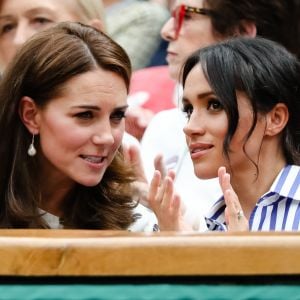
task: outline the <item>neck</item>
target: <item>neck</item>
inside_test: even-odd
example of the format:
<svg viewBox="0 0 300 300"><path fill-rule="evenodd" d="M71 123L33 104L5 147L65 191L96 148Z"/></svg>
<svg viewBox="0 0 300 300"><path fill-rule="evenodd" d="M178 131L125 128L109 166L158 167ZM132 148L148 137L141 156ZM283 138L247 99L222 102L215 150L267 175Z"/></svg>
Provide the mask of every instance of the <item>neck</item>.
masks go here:
<svg viewBox="0 0 300 300"><path fill-rule="evenodd" d="M46 211L54 215L61 217L63 216L64 206L67 197L73 186L73 184L71 184L69 180L62 181L56 180L47 180L47 182L46 183L42 185L42 199L41 208Z"/></svg>
<svg viewBox="0 0 300 300"><path fill-rule="evenodd" d="M269 153L262 151L260 157L259 161L257 165L258 169L249 161L246 167L237 168L237 170L233 170L231 177L231 183L238 197L246 217L249 219L249 217L255 206L257 202L261 197L264 194L269 190L280 171L286 165L286 161L283 156L281 152L275 153L269 152Z"/></svg>

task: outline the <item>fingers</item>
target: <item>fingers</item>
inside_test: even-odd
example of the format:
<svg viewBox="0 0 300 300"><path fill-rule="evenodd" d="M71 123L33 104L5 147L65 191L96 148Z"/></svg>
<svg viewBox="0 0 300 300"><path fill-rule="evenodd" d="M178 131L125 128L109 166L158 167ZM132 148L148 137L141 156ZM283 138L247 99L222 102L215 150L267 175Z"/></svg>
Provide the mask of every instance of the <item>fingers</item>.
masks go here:
<svg viewBox="0 0 300 300"><path fill-rule="evenodd" d="M248 221L244 215L242 208L239 201L238 197L234 191L233 189L227 189L226 191L225 189L224 197L226 205L225 214L225 218L228 229L228 231L245 231L249 230L249 225Z"/></svg>
<svg viewBox="0 0 300 300"><path fill-rule="evenodd" d="M181 207L182 203L179 195L174 192L174 184L175 172L173 171L168 172L168 175L162 180L160 172L156 170L154 174L153 178L150 184L149 195L149 204L152 209L156 215L161 230L182 230L187 228L187 226L183 220L183 216Z"/></svg>
<svg viewBox="0 0 300 300"><path fill-rule="evenodd" d="M225 167L220 167L218 171L219 182L223 193L226 206L225 211L225 220L229 231L247 231L249 228L249 224L247 219L244 215L239 199L232 186L230 180L230 174L227 173Z"/></svg>
<svg viewBox="0 0 300 300"><path fill-rule="evenodd" d="M224 196L226 206L229 219L230 220L228 221L233 220L238 218L238 212L241 211L242 211L242 209L236 194L235 194L233 190L229 190L229 189L225 191Z"/></svg>
<svg viewBox="0 0 300 300"><path fill-rule="evenodd" d="M220 167L218 171L219 183L223 193L224 194L226 190L231 188L230 179L230 174L227 173L225 167Z"/></svg>
<svg viewBox="0 0 300 300"><path fill-rule="evenodd" d="M161 171L160 172L163 178L165 177L167 172L163 161L163 155L161 154L159 154L155 157L154 162L154 166L155 170Z"/></svg>
<svg viewBox="0 0 300 300"><path fill-rule="evenodd" d="M167 176L163 181L163 185L161 189L162 193L162 197L161 205L162 209L168 209L170 208L173 201L173 194L174 190L173 181L171 177Z"/></svg>
<svg viewBox="0 0 300 300"><path fill-rule="evenodd" d="M155 171L152 179L150 183L149 191L148 196L148 201L150 206L153 210L155 212L159 206L161 201L157 195L161 181L161 175L159 171Z"/></svg>

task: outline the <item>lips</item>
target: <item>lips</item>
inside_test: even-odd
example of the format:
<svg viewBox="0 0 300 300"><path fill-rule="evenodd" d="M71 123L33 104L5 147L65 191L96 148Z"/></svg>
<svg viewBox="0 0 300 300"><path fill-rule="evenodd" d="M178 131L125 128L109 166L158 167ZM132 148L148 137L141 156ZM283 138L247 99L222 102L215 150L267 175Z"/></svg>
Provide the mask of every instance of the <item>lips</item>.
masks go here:
<svg viewBox="0 0 300 300"><path fill-rule="evenodd" d="M95 164L99 164L103 162L106 157L107 156L102 156L86 155L80 155L80 157L90 163Z"/></svg>
<svg viewBox="0 0 300 300"><path fill-rule="evenodd" d="M200 146L202 147L198 147L191 150L191 153L195 153L200 152L205 150L210 149L213 147L211 146Z"/></svg>
<svg viewBox="0 0 300 300"><path fill-rule="evenodd" d="M198 143L196 144L192 144L189 146L191 157L192 159L199 158L199 157L204 155L210 150L214 147L213 146L212 144L202 143Z"/></svg>
<svg viewBox="0 0 300 300"><path fill-rule="evenodd" d="M167 61L172 60L174 60L176 58L177 54L177 53L169 51L167 53L166 59Z"/></svg>

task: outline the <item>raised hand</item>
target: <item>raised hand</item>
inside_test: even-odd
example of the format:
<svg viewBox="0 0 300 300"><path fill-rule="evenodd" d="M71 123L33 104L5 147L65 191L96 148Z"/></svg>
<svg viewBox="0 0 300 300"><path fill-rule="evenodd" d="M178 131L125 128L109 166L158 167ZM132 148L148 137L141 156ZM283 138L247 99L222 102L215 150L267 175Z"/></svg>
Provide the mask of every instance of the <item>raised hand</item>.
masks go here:
<svg viewBox="0 0 300 300"><path fill-rule="evenodd" d="M166 176L167 172L163 159L163 155L162 154L158 154L158 156L157 154L154 160L154 167L156 171L157 169L160 173L162 178L164 178Z"/></svg>
<svg viewBox="0 0 300 300"><path fill-rule="evenodd" d="M183 214L184 210L182 207L182 203L179 195L174 192L174 185L175 171L168 171L167 175L162 179L161 173L157 169L154 173L153 179L150 184L149 195L149 205L156 215L161 230L170 231L191 231L192 227L185 222L183 218Z"/></svg>
<svg viewBox="0 0 300 300"><path fill-rule="evenodd" d="M229 231L249 231L249 223L247 219L244 215L242 208L237 195L233 189L230 182L230 174L227 173L225 167L220 167L218 171L219 182L224 196L226 206L225 213L225 218L228 230Z"/></svg>

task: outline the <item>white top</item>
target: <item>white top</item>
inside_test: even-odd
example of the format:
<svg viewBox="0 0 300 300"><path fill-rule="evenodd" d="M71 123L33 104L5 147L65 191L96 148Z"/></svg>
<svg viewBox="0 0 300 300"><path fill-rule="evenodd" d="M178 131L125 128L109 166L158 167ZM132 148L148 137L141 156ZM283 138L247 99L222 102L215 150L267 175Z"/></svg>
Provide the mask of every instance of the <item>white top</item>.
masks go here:
<svg viewBox="0 0 300 300"><path fill-rule="evenodd" d="M153 212L147 208L140 204L135 208L134 213L139 213L141 216L137 221L130 226L129 226L128 230L132 232L149 232L156 231L158 227L157 224L157 220ZM40 209L40 213L44 213L42 217L47 223L51 229L62 229L64 228L62 222L61 222L59 217L48 212L46 212Z"/></svg>
<svg viewBox="0 0 300 300"><path fill-rule="evenodd" d="M187 121L183 112L178 108L162 111L154 116L147 128L143 136L141 143L141 152L147 178L150 182L152 178L154 170L154 166L153 162L156 155L162 154L164 158L164 162L167 170L172 169L176 170L175 189L180 195L187 208L185 217L186 221L193 225L194 229L198 229L198 223L202 216L206 214L215 202L222 194L217 178L206 180L201 180L195 176L194 171L193 164L187 147L183 128Z"/></svg>

